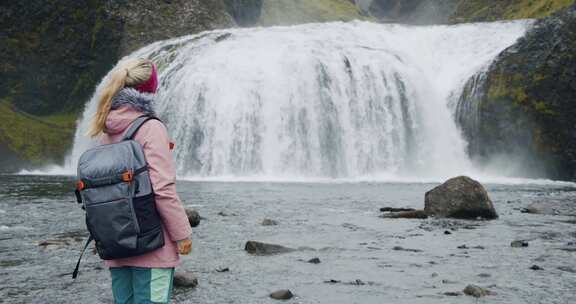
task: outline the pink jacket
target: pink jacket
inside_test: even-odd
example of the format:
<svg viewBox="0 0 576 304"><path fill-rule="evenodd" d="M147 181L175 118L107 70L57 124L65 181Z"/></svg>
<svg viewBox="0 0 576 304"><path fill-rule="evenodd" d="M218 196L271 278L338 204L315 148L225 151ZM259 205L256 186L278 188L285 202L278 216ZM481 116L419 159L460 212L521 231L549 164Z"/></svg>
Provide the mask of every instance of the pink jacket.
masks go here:
<svg viewBox="0 0 576 304"><path fill-rule="evenodd" d="M113 260L105 261L106 266L113 267L132 266L150 268L171 268L179 265L179 256L176 241L190 237L192 231L184 209L176 191L175 181L176 177L174 161L170 149L170 142L166 128L160 121L150 120L143 125L136 134L134 139L142 145L149 168L150 177L155 195L157 209L163 222L165 245L161 248L149 253L140 256ZM120 141L123 135L133 120L142 115L142 113L129 106L123 106L110 112L107 118L106 125L107 133L102 136L101 142L105 144L114 143Z"/></svg>

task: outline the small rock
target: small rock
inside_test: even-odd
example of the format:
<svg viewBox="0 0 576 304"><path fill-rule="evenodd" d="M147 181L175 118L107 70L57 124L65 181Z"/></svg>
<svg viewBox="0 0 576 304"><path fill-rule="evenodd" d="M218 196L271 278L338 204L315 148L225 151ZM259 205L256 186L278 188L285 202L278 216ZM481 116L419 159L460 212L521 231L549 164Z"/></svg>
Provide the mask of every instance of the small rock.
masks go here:
<svg viewBox="0 0 576 304"><path fill-rule="evenodd" d="M321 262L322 261L318 258L316 257L314 258L313 258L307 261L309 263L316 264L320 264Z"/></svg>
<svg viewBox="0 0 576 304"><path fill-rule="evenodd" d="M270 294L270 296L272 299L281 300L288 300L294 297L293 293L289 290L279 290Z"/></svg>
<svg viewBox="0 0 576 304"><path fill-rule="evenodd" d="M463 294L460 292L446 292L442 294L445 294L443 295L450 296L460 296Z"/></svg>
<svg viewBox="0 0 576 304"><path fill-rule="evenodd" d="M407 219L424 219L428 218L428 215L422 210L414 210L410 211L394 212L383 214L380 216L381 218L400 219L402 218Z"/></svg>
<svg viewBox="0 0 576 304"><path fill-rule="evenodd" d="M198 285L198 281L197 277L193 274L188 272L178 272L174 274L173 283L175 287L186 288L194 288Z"/></svg>
<svg viewBox="0 0 576 304"><path fill-rule="evenodd" d="M245 245L245 251L251 254L260 255L271 255L291 252L295 249L288 248L280 245L263 243L254 241L248 241Z"/></svg>
<svg viewBox="0 0 576 304"><path fill-rule="evenodd" d="M366 285L366 283L359 279L357 279L348 283L347 284L347 285L351 285L360 286Z"/></svg>
<svg viewBox="0 0 576 304"><path fill-rule="evenodd" d="M447 230L443 232L445 233L443 234L447 235L451 235L452 233L452 232Z"/></svg>
<svg viewBox="0 0 576 304"><path fill-rule="evenodd" d="M437 273L432 273L431 276L433 278L437 277L440 275Z"/></svg>
<svg viewBox="0 0 576 304"><path fill-rule="evenodd" d="M543 268L537 265L533 265L529 268L532 270L539 271L539 270L543 270Z"/></svg>
<svg viewBox="0 0 576 304"><path fill-rule="evenodd" d="M324 283L331 284L337 284L342 282L340 280L330 279L331 280L324 281Z"/></svg>
<svg viewBox="0 0 576 304"><path fill-rule="evenodd" d="M400 246L396 246L392 248L393 250L398 251L415 252L415 253L422 252L424 251L418 249L414 249L404 248Z"/></svg>
<svg viewBox="0 0 576 304"><path fill-rule="evenodd" d="M469 249L467 245L464 244L464 245L459 246L456 248L461 249Z"/></svg>
<svg viewBox="0 0 576 304"><path fill-rule="evenodd" d="M403 212L416 211L415 209L411 208L398 208L388 207L387 207L380 208L380 211L383 212Z"/></svg>
<svg viewBox="0 0 576 304"><path fill-rule="evenodd" d="M486 296L491 294L491 291L488 290L475 285L468 285L463 291L466 295L478 298Z"/></svg>
<svg viewBox="0 0 576 304"><path fill-rule="evenodd" d="M227 267L223 268L219 268L215 270L220 273L226 272L228 272L231 270Z"/></svg>
<svg viewBox="0 0 576 304"><path fill-rule="evenodd" d="M200 224L201 218L198 212L195 210L191 208L187 208L185 209L186 215L187 217L191 226L192 227L196 227Z"/></svg>
<svg viewBox="0 0 576 304"><path fill-rule="evenodd" d="M515 248L528 247L529 245L529 243L527 241L523 240L516 240L511 243L511 247Z"/></svg>
<svg viewBox="0 0 576 304"><path fill-rule="evenodd" d="M278 225L278 222L271 219L265 218L267 219L264 219L261 223L262 226L274 226Z"/></svg>

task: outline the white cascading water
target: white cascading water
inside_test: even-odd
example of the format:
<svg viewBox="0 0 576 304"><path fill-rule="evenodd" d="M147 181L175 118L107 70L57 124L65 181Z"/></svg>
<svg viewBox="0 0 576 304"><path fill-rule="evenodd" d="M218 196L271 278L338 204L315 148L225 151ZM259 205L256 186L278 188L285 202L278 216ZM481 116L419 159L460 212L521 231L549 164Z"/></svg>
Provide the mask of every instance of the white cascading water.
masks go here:
<svg viewBox="0 0 576 304"><path fill-rule="evenodd" d="M221 30L154 43L128 56L150 58L159 64L161 84L156 103L158 115L164 120L177 146L175 154L179 175L193 178L282 179L289 180L333 178L359 180L364 179L425 178L442 179L459 174L471 174L475 171L466 154L466 144L455 122L450 104L458 99L467 80L484 69L502 51L524 34L530 21L422 27L361 22L313 24L284 27ZM96 101L93 97L87 106L77 132L68 168L73 168L77 159L92 143L83 136L96 106ZM95 94L103 87L101 82Z"/></svg>

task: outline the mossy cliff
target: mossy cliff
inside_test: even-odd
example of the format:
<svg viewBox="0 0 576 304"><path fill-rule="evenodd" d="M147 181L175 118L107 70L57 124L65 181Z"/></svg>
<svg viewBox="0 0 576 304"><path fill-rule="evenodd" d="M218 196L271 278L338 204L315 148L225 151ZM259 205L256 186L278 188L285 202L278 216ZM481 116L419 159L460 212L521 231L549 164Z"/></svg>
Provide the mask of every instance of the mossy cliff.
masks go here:
<svg viewBox="0 0 576 304"><path fill-rule="evenodd" d="M365 12L385 22L403 22L417 24L428 24L474 22L518 19L539 18L549 16L555 12L566 8L573 4L575 0L456 0L358 0L357 2Z"/></svg>
<svg viewBox="0 0 576 304"><path fill-rule="evenodd" d="M263 26L290 25L306 23L336 21L365 20L376 20L363 15L361 10L353 1L347 0L316 0L312 1L308 0L224 0L230 13L235 19L239 26Z"/></svg>
<svg viewBox="0 0 576 304"><path fill-rule="evenodd" d="M75 127L74 114L57 115L53 115L40 118L17 110L10 102L2 101L0 107L0 142L4 144L0 146L0 153L2 156L0 159L0 167L8 171L19 170L24 163L33 166L39 166L48 163L57 163L62 161L66 151L70 147Z"/></svg>
<svg viewBox="0 0 576 304"><path fill-rule="evenodd" d="M500 0L496 1L478 0L460 0L456 2L456 9L450 19L454 22L467 22L490 21L535 18L541 18L549 16L556 12L566 8L573 4L575 0Z"/></svg>
<svg viewBox="0 0 576 304"><path fill-rule="evenodd" d="M481 160L487 160L495 156L505 156L524 159L529 167L545 169L546 176L559 179L576 180L576 92L576 4L569 9L548 18L538 21L530 31L512 47L503 52L491 66L480 89L481 93L478 108L479 118L477 130L466 130L471 143L471 153Z"/></svg>
<svg viewBox="0 0 576 304"><path fill-rule="evenodd" d="M306 0L293 0L289 1L281 0L263 0L261 16L259 21L259 25L267 26L274 25L288 25L315 22L365 20L369 18L361 15L359 8L350 0L316 0L312 1Z"/></svg>
<svg viewBox="0 0 576 304"><path fill-rule="evenodd" d="M96 85L107 71L124 55L151 42L219 27L228 27L234 24L221 0L167 0L163 1L143 0L134 1L118 0L30 0L26 1L0 1L0 84L1 116L12 119L0 121L0 171L14 170L20 167L35 166L62 160L66 150L70 147L73 134L70 129Z"/></svg>

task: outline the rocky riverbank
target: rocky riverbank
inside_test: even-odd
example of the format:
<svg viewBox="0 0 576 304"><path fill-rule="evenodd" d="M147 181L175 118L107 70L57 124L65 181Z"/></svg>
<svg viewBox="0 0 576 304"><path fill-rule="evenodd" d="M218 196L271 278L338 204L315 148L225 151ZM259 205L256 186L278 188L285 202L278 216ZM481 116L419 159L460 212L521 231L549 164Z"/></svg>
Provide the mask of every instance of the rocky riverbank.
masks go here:
<svg viewBox="0 0 576 304"><path fill-rule="evenodd" d="M189 214L194 222L201 214L201 221L194 231L194 247L192 255L183 257L173 303L275 303L272 295L279 298L293 296L296 302L344 304L358 302L366 304L382 303L383 299L403 304L446 303L471 303L475 296L482 296L491 303L570 303L576 299L572 291L575 286L573 259L576 252L575 218L560 205L555 205L558 213L525 213L526 208L547 203L576 201L576 189L568 184L484 185L499 216L497 220L467 220L444 218L412 219L379 219L381 207L422 209L426 192L436 188L438 184L394 184L364 183L354 184L208 183L179 181L180 194L187 207L198 210ZM0 278L0 297L11 303L67 303L82 298L86 304L110 303L109 274L96 255L88 254L83 262L79 278L73 284L68 274L73 268L86 234L82 214L69 190L72 181L62 177L0 176ZM272 243L273 254L252 254L244 249L267 250ZM278 225L262 226L263 219L275 220Z"/></svg>

